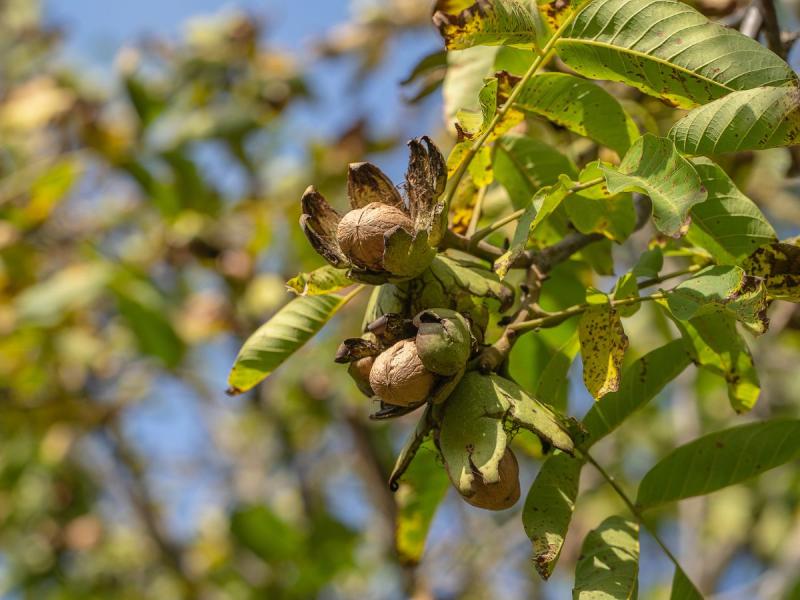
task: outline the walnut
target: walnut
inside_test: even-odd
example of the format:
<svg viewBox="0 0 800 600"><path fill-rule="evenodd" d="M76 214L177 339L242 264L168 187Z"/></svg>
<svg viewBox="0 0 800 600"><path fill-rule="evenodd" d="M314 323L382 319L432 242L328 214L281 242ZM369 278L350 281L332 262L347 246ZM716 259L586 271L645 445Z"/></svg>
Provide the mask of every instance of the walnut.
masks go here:
<svg viewBox="0 0 800 600"><path fill-rule="evenodd" d="M410 218L405 212L394 206L377 202L372 202L364 207L350 211L343 216L337 227L337 240L342 252L353 264L366 269L379 270L383 268L383 261L385 240L384 234L398 226L413 235L413 224Z"/></svg>
<svg viewBox="0 0 800 600"><path fill-rule="evenodd" d="M427 399L435 384L435 376L425 368L420 359L413 339L407 339L396 343L381 354L376 358L370 373L369 382L376 395L386 403L398 406L415 406L421 404Z"/></svg>
<svg viewBox="0 0 800 600"><path fill-rule="evenodd" d="M485 483L479 476L475 478L473 485L474 494L467 496L463 496L468 503L477 507L489 510L503 510L509 508L515 504L520 496L519 471L517 460L511 449L507 448L499 464L499 480L494 483Z"/></svg>

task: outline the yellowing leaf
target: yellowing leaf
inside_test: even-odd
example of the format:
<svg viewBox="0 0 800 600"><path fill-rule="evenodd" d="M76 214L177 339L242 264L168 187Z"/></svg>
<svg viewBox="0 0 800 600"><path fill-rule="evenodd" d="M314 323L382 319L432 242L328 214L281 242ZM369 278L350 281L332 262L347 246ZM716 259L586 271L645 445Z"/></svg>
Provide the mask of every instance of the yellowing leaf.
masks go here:
<svg viewBox="0 0 800 600"><path fill-rule="evenodd" d="M345 269L338 269L330 265L326 265L308 273L301 273L286 282L287 287L292 291L301 296L310 296L331 293L352 285L354 282L347 278Z"/></svg>
<svg viewBox="0 0 800 600"><path fill-rule="evenodd" d="M438 28L448 50L463 49L478 45L512 45L524 47L535 47L539 25L536 15L526 3L516 0L496 0L489 2L482 0L457 12L448 11L461 8L460 3L439 1L435 7L436 11L433 16L433 23Z"/></svg>
<svg viewBox="0 0 800 600"><path fill-rule="evenodd" d="M794 302L800 302L800 246L795 239L795 243L777 242L760 248L751 254L744 262L742 266L748 275L764 278L764 283L769 294L773 297Z"/></svg>
<svg viewBox="0 0 800 600"><path fill-rule="evenodd" d="M598 399L610 392L618 391L620 381L620 369L628 343L618 312L608 306L593 306L585 311L581 317L578 328L583 364L583 377L585 385L594 398Z"/></svg>

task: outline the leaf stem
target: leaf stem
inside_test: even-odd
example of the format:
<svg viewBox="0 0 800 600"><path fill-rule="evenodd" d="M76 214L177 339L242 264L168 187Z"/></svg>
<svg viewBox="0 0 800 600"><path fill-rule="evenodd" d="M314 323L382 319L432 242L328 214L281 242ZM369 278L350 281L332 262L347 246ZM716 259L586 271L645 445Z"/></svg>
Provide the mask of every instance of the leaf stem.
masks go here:
<svg viewBox="0 0 800 600"><path fill-rule="evenodd" d="M593 306L599 306L587 303L576 305L557 312L547 314L539 318L520 322L509 325L509 328L518 333L521 333L541 328L554 327L570 317L580 314L584 312ZM609 303L611 307L625 306L665 298L666 294L660 292L656 292L646 296L634 296L613 300Z"/></svg>
<svg viewBox="0 0 800 600"><path fill-rule="evenodd" d="M499 108L484 132L478 137L469 149L451 178L445 197L445 206L448 211L450 203L460 182L473 159L497 126L508 113L524 87L539 70L543 66L550 60L555 44L580 10L587 0L583 1L575 10L571 16L565 20L534 59L528 70L514 87L503 105Z"/></svg>
<svg viewBox="0 0 800 600"><path fill-rule="evenodd" d="M647 530L660 547L664 553L675 566L678 569L688 578L686 571L680 564L678 560L675 556L669 549L660 537L655 528L649 525L640 511L617 482L614 477L607 472L586 450L581 450L580 453L601 475L614 490L631 512L642 527Z"/></svg>
<svg viewBox="0 0 800 600"><path fill-rule="evenodd" d="M639 289L649 287L680 276L695 273L705 267L705 265L690 265L689 267L673 272L648 279L643 281L638 284Z"/></svg>

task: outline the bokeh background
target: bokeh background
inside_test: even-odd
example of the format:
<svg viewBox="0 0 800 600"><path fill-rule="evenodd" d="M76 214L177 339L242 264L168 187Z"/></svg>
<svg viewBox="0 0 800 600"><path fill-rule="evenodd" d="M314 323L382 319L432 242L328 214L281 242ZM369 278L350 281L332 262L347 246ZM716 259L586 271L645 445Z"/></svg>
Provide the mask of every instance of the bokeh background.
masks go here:
<svg viewBox="0 0 800 600"><path fill-rule="evenodd" d="M443 114L441 41L430 23L430 2L423 0L251 0L230 4L212 0L0 0L0 599L224 599L567 598L582 536L620 505L592 472L585 475L580 503L561 563L546 586L536 578L517 509L490 515L449 496L434 520L424 559L417 567L399 563L393 550L394 500L384 482L413 419L380 425L367 420L371 407L332 359L338 340L358 330L363 303L348 305L320 336L253 393L233 398L224 395L227 372L245 337L290 298L283 283L298 272L322 265L297 227L300 193L310 182L341 205L347 163L369 158L399 182L406 165L405 140L428 133L446 150L452 142ZM660 530L698 580L720 598L800 597L800 502L800 475L791 464L760 479L659 514ZM597 450L620 478L635 481L673 444L739 421L727 405L724 380L691 370L639 417ZM800 413L800 313L780 303L773 308L773 332L753 343L765 390L755 417ZM800 187L789 151L775 149L728 166L785 237L800 232ZM666 597L672 570L652 541L643 534L640 596ZM628 329L636 356L664 342L668 329L649 326L647 308ZM533 480L540 458L535 444L522 445L522 490ZM520 374L536 362L536 344L520 344L514 356ZM580 385L578 364L569 406L579 416L590 402ZM569 150L571 140L539 123L540 135ZM616 260L631 263L646 240L615 251ZM410 77L420 60L433 54L427 68ZM783 4L783 18L794 18L793 5Z"/></svg>

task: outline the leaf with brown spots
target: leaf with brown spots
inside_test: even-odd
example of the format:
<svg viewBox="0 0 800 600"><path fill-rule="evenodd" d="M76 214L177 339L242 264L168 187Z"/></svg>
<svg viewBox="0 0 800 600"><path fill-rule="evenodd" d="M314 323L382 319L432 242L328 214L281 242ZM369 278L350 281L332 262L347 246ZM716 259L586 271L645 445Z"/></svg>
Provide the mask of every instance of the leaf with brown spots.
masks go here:
<svg viewBox="0 0 800 600"><path fill-rule="evenodd" d="M707 155L749 150L756 150L800 144L800 89L795 83L778 87L763 87L730 93L724 97L692 111L674 124L667 135L675 142L677 148L686 154Z"/></svg>
<svg viewBox="0 0 800 600"><path fill-rule="evenodd" d="M580 135L585 136L623 155L639 135L637 126L616 98L595 83L573 75L562 73L542 73L530 79L521 89L515 101L514 107L521 111L543 117ZM500 81L500 98L506 97L517 82L515 77L503 75Z"/></svg>
<svg viewBox="0 0 800 600"><path fill-rule="evenodd" d="M529 48L536 47L540 25L537 14L525 3L518 0L478 0L459 12L447 12L461 7L451 2L438 2L433 16L433 24L438 28L448 50L466 49L478 45L499 45L516 46Z"/></svg>
<svg viewBox="0 0 800 600"><path fill-rule="evenodd" d="M666 503L709 493L749 479L797 458L800 448L800 419L774 419L739 426L709 434L677 448L659 462L648 472L640 483L636 504L642 509L649 509Z"/></svg>
<svg viewBox="0 0 800 600"><path fill-rule="evenodd" d="M653 223L664 234L675 237L680 237L688 226L690 208L707 199L707 193L693 165L678 153L670 140L646 134L637 140L626 154L618 168L600 165L606 179L609 192L638 191L645 193L651 198L653 205Z"/></svg>
<svg viewBox="0 0 800 600"><path fill-rule="evenodd" d="M756 277L749 275L740 267L719 265L706 268L677 286L667 293L667 303L672 314L680 320L685 321L704 315L722 312L729 314L756 334L765 333L769 323L766 313L767 304L765 283Z"/></svg>
<svg viewBox="0 0 800 600"><path fill-rule="evenodd" d="M685 3L675 0L593 0L580 12L555 45L556 52L565 63L580 74L590 78L623 82L680 108L693 108L739 90L748 90L763 86L777 86L797 81L796 75L784 61L758 43L735 30L711 22L703 15Z"/></svg>
<svg viewBox="0 0 800 600"><path fill-rule="evenodd" d="M769 295L775 298L795 302L800 302L800 246L797 239L791 241L777 242L758 249L745 260L742 266L749 275L763 278Z"/></svg>
<svg viewBox="0 0 800 600"><path fill-rule="evenodd" d="M620 384L620 370L628 342L618 312L609 305L600 305L589 308L582 315L579 322L578 330L583 362L583 379L587 389L595 399L599 399L608 393L617 391Z"/></svg>
<svg viewBox="0 0 800 600"><path fill-rule="evenodd" d="M548 579L557 563L571 520L579 490L579 480L583 462L566 454L558 453L547 458L532 485L526 499L522 514L523 526L533 546L533 559L536 570L543 579Z"/></svg>
<svg viewBox="0 0 800 600"><path fill-rule="evenodd" d="M576 0L537 0L537 6L541 17L551 30L555 31L573 14L580 2Z"/></svg>

